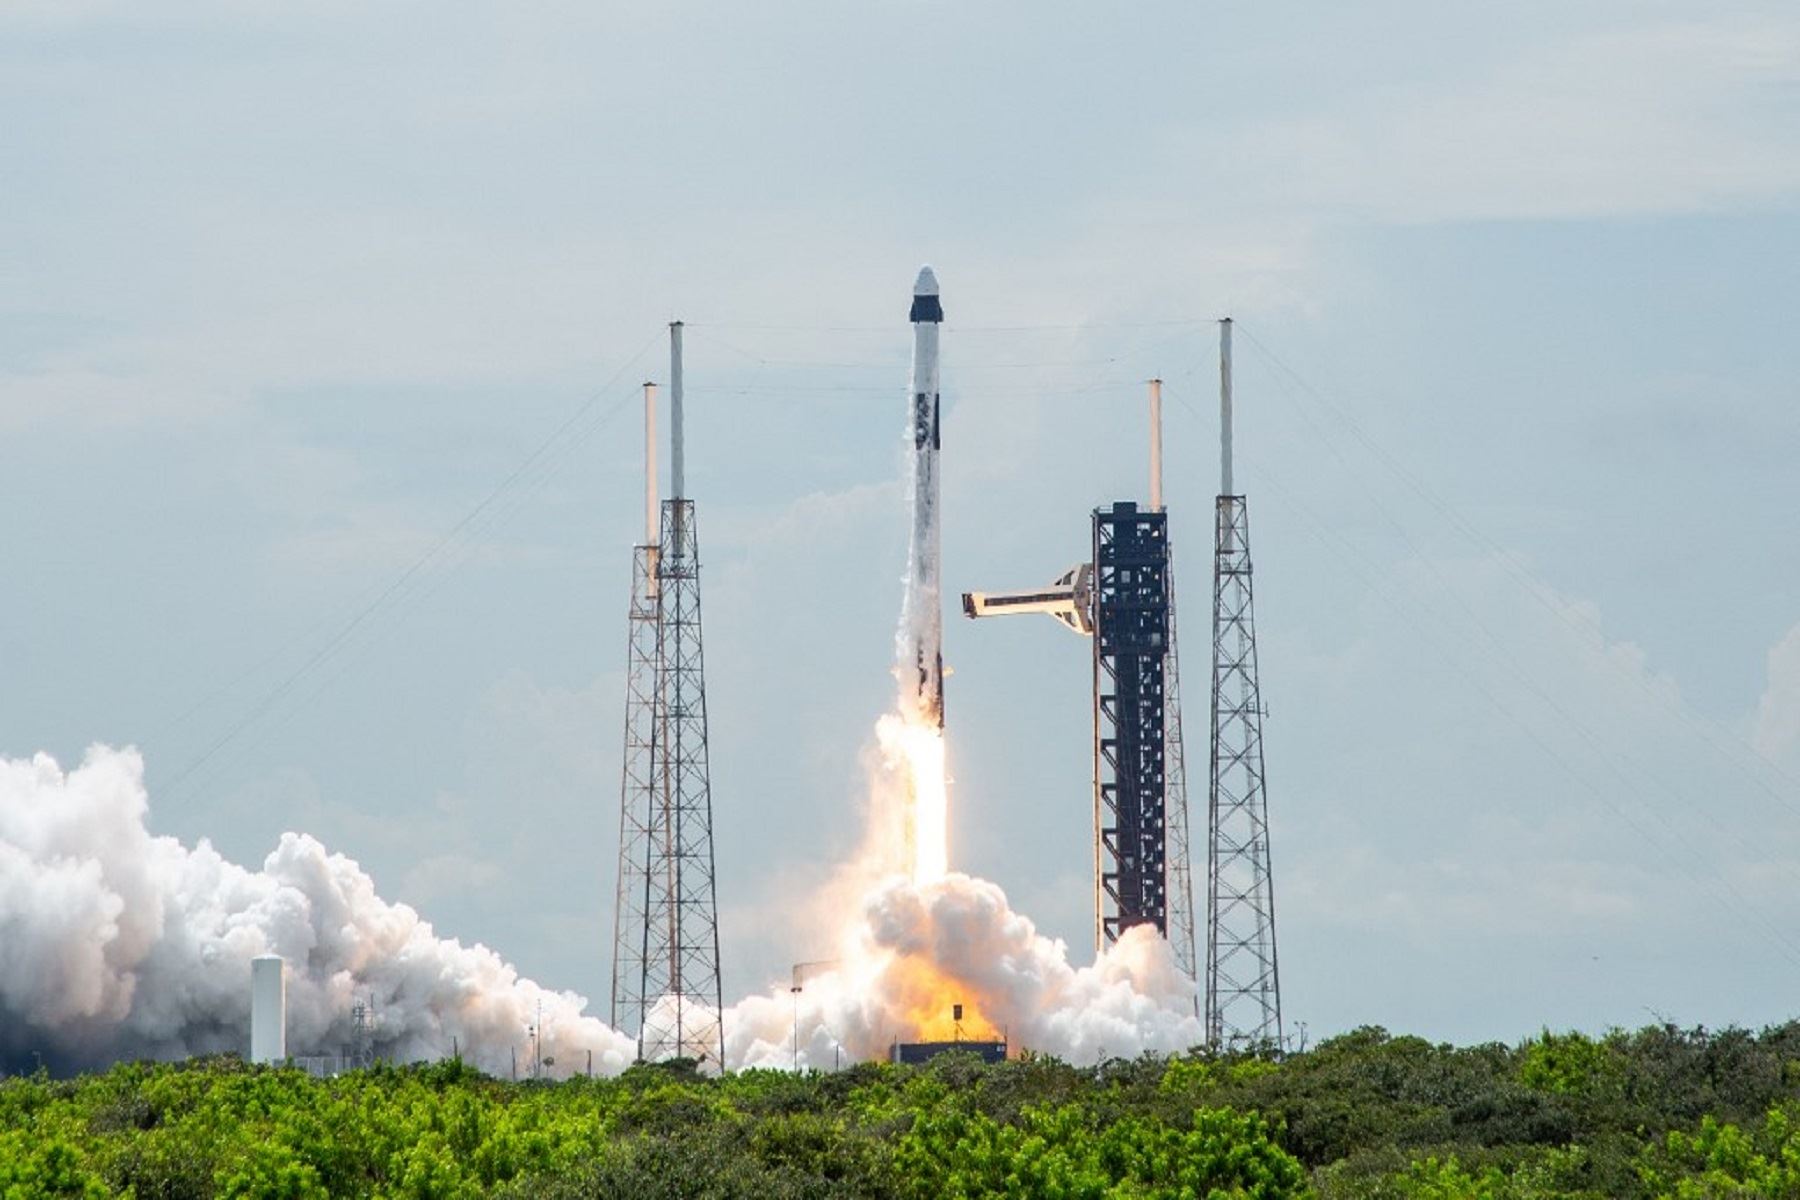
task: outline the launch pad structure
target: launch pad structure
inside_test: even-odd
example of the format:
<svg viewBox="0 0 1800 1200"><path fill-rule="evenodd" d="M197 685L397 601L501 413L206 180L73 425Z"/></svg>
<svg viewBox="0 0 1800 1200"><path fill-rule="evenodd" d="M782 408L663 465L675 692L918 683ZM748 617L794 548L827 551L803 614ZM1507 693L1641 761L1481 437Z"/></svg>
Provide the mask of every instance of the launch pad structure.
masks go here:
<svg viewBox="0 0 1800 1200"><path fill-rule="evenodd" d="M1179 693L1172 549L1162 489L1161 384L1150 380L1150 503L1121 501L1091 511L1089 557L1043 588L1014 592L965 592L964 614L972 618L1031 613L1050 615L1075 632L1091 638L1094 895L1094 945L1098 954L1133 926L1150 925L1170 943L1178 968L1198 980L1187 814L1185 759Z"/></svg>
<svg viewBox="0 0 1800 1200"><path fill-rule="evenodd" d="M1133 926L1152 925L1169 941L1177 965L1195 982L1209 1046L1282 1048L1282 1036L1261 725L1263 714L1257 665L1246 500L1232 488L1231 320L1220 322L1221 402L1221 488L1215 507L1208 804L1206 958L1197 962L1172 546L1162 491L1161 381L1150 380L1150 503L1120 501L1092 511L1090 556L1044 588L1016 592L963 594L964 612L972 618L1029 613L1045 613L1092 640L1092 688L1095 947L1100 953Z"/></svg>
<svg viewBox="0 0 1800 1200"><path fill-rule="evenodd" d="M1119 501L1091 510L1088 556L1045 587L1021 592L963 594L969 618L1043 612L1091 640L1095 948L1101 953L1133 928L1148 925L1169 942L1176 965L1195 983L1195 1008L1212 1048L1283 1048L1247 506L1232 477L1231 321L1221 321L1221 488L1215 502L1207 829L1205 959L1197 957L1172 545L1162 490L1161 383L1150 380L1150 502ZM722 1002L695 506L685 493L680 322L671 324L671 499L657 500L655 384L646 384L646 541L634 548L611 1016L613 1027L636 1034L639 1060L682 1057L723 1065ZM902 655L915 719L943 728L941 628L937 623L938 422L937 335L942 312L935 278L927 267L914 288L915 357L910 414L915 512Z"/></svg>
<svg viewBox="0 0 1800 1200"><path fill-rule="evenodd" d="M634 549L633 586L629 610L626 706L610 1019L615 1028L636 1034L639 1060L684 1057L723 1066L722 1004L696 513L693 499L686 496L681 322L670 325L671 498L657 503L656 388L646 383L646 541Z"/></svg>

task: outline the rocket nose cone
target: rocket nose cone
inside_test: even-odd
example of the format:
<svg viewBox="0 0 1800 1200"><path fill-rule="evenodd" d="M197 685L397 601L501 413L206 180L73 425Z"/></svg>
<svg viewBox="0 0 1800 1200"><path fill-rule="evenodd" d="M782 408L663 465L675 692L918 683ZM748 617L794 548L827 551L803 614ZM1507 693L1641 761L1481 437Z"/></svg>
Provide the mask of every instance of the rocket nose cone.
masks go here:
<svg viewBox="0 0 1800 1200"><path fill-rule="evenodd" d="M945 319L939 297L939 291L936 277L930 266L923 266L917 276L909 318L914 323L940 323Z"/></svg>

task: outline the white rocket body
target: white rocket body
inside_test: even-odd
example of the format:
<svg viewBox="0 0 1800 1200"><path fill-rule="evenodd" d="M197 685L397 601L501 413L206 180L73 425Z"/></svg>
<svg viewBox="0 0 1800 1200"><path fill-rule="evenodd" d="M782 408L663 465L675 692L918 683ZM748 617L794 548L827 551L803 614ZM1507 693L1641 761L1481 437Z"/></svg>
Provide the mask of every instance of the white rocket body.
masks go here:
<svg viewBox="0 0 1800 1200"><path fill-rule="evenodd" d="M939 335L943 315L937 281L929 265L920 270L915 286L910 315L914 333L910 419L912 524L905 611L903 617L900 652L902 699L912 710L911 716L942 729L944 721L939 505L940 489L938 456L940 450Z"/></svg>

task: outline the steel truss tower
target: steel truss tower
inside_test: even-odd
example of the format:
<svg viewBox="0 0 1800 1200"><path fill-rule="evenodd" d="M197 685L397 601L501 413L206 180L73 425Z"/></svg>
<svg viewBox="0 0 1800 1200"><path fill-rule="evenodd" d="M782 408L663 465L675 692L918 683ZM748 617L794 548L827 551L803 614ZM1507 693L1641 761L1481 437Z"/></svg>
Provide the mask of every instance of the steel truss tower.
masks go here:
<svg viewBox="0 0 1800 1200"><path fill-rule="evenodd" d="M672 356L671 402L673 498L661 503L655 543L636 547L628 649L626 734L622 784L619 882L615 922L612 1023L622 1030L636 1029L639 1059L687 1057L723 1066L722 1010L700 596L700 569L694 501L683 496L680 323L671 326ZM654 390L646 386L650 467L649 502L654 506Z"/></svg>
<svg viewBox="0 0 1800 1200"><path fill-rule="evenodd" d="M658 578L661 615L658 643L657 801L647 848L641 997L645 1001L639 1035L640 1056L649 1059L674 1055L723 1063L720 982L707 720L701 627L699 564L693 500L678 497L663 503Z"/></svg>
<svg viewBox="0 0 1800 1200"><path fill-rule="evenodd" d="M1168 549L1166 512L1140 510L1134 502L1117 502L1092 514L1092 565L1094 697L1094 788L1097 948L1104 948L1133 926L1152 923L1160 934L1167 935L1165 671L1169 641Z"/></svg>
<svg viewBox="0 0 1800 1200"><path fill-rule="evenodd" d="M1216 501L1213 616L1211 760L1208 814L1208 889L1205 1017L1209 1044L1216 1048L1255 1046L1282 1048L1282 1027L1264 767L1261 702L1255 636L1249 529L1245 497L1233 492L1231 465L1231 412L1230 319L1221 322L1221 492Z"/></svg>
<svg viewBox="0 0 1800 1200"><path fill-rule="evenodd" d="M628 613L625 726L622 764L621 813L609 1024L622 1031L642 1029L647 998L644 989L648 886L647 872L661 799L662 759L657 748L663 712L660 702L660 653L661 611L658 575L659 537L655 463L655 387L645 384L647 490L645 543L634 548L632 589Z"/></svg>

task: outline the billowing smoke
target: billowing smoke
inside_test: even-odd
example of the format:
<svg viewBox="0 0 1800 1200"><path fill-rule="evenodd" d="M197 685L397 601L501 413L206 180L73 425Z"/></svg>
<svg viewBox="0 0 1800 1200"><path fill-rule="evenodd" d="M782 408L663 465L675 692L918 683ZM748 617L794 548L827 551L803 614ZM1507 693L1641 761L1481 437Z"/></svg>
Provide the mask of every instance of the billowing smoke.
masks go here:
<svg viewBox="0 0 1800 1200"><path fill-rule="evenodd" d="M1080 1062L1150 1050L1183 1050L1204 1040L1193 1007L1193 984L1176 968L1166 942L1149 927L1133 928L1093 966L1074 967L1064 942L1041 935L1029 918L1012 911L1002 890L993 883L953 872L923 885L895 875L870 893L846 935L841 960L804 982L798 994L781 989L742 1001L726 1015L727 1059L734 1065L784 1067L795 1061L818 1068L884 1055L893 1040L948 1040L957 1035L951 1005L963 1005L961 1036L969 1041L1004 1037L1014 1049L1026 1048Z"/></svg>
<svg viewBox="0 0 1800 1200"><path fill-rule="evenodd" d="M438 936L413 908L381 899L363 869L304 834L286 833L256 872L226 861L206 840L193 847L149 832L142 760L136 751L94 747L76 769L65 771L49 756L0 761L0 1070L29 1069L38 1058L58 1072L135 1059L247 1050L250 959L271 952L288 961L288 1049L298 1055L339 1053L352 1040L351 1009L359 996L374 1001L376 1054L399 1062L461 1055L497 1075L530 1060L528 1033L541 1003L554 1075L584 1070L591 1050L595 1072L617 1073L634 1057L634 1041L584 1013L585 999L525 980L493 950ZM1191 989L1152 930L1133 930L1092 967L1071 966L1065 944L1041 935L994 884L953 872L921 883L893 863L865 858L850 865L823 906L839 913L835 961L821 965L796 994L782 986L740 1001L724 1013L728 1066L787 1066L798 1061L817 1068L882 1056L893 1040L952 1038L951 1003L964 1005L963 1037L995 1038L1076 1061L1186 1047L1201 1040Z"/></svg>
<svg viewBox="0 0 1800 1200"><path fill-rule="evenodd" d="M530 1058L528 1032L542 1003L546 1052L558 1060L558 1073L584 1068L591 1050L596 1070L617 1071L632 1061L634 1043L583 1012L581 996L539 988L488 948L439 937L411 907L381 900L364 870L304 834L286 833L258 872L228 862L204 839L195 848L149 833L142 761L137 751L94 747L76 769L66 772L47 754L25 761L0 759L0 1066L14 1071L41 1059L55 1071L95 1066L123 1058L162 1058L247 1049L250 959L271 952L288 960L288 1047L295 1054L338 1053L351 1041L351 1009L358 996L374 1001L376 1054L399 1062L447 1056L454 1050L496 1074Z"/></svg>
<svg viewBox="0 0 1800 1200"><path fill-rule="evenodd" d="M727 1060L734 1066L830 1066L884 1055L895 1040L1006 1040L1010 1045L1085 1063L1107 1056L1185 1049L1205 1040L1195 1009L1193 982L1177 968L1167 942L1148 926L1130 930L1092 966L1074 966L1065 942L1042 935L1028 916L1013 911L999 885L954 871L921 872L915 834L921 775L944 779L943 736L891 714L881 719L867 765L867 839L812 904L822 940L835 954L797 980L798 993L782 986L741 1001L726 1014ZM937 753L916 752L927 736ZM964 1009L960 1030L952 1015L956 1004Z"/></svg>

